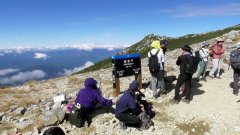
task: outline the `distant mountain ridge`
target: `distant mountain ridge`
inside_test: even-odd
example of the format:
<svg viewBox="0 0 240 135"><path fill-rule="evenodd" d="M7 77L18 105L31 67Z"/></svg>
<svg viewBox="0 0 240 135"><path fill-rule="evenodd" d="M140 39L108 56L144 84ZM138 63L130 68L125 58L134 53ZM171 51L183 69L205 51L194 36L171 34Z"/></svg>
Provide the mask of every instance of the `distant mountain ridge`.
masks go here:
<svg viewBox="0 0 240 135"><path fill-rule="evenodd" d="M160 40L163 39L167 39L169 43L168 50L172 50L178 48L183 45L190 45L201 42L221 36L231 31L236 30L240 30L240 24L234 26L219 30L207 32L199 34L190 34L175 38L173 38L165 36L160 36L152 34L150 34L146 36L140 41L124 49L120 52L117 54L122 54L139 53L142 55L142 59L143 58L147 57L147 54L150 50L150 45L151 41L158 39ZM108 59L105 59L75 74L98 70L102 68L107 68L111 66L111 58L106 58Z"/></svg>

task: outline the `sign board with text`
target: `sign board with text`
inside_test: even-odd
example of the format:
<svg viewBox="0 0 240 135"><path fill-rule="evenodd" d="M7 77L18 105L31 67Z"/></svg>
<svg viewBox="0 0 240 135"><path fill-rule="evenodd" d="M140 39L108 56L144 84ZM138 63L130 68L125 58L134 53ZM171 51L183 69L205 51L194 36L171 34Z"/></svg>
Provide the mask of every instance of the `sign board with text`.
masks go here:
<svg viewBox="0 0 240 135"><path fill-rule="evenodd" d="M118 96L120 92L120 82L119 78L129 76L135 75L135 80L138 80L140 84L140 88L142 87L141 72L141 55L139 54L128 54L124 55L118 55L112 56L112 74L113 80L114 96Z"/></svg>

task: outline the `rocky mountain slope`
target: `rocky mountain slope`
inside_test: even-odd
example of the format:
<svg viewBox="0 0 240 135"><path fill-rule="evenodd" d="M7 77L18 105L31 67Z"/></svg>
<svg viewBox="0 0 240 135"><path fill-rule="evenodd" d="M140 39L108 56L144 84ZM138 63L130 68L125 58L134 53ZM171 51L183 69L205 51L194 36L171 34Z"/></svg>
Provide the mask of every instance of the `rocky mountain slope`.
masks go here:
<svg viewBox="0 0 240 135"><path fill-rule="evenodd" d="M226 42L224 44L225 52L222 61L222 79L213 79L207 78L207 82L200 82L192 81L193 87L192 94L194 99L188 104L181 102L178 104L172 104L168 101L173 98L175 81L172 87L169 87L169 93L165 95L161 95L158 99L152 99L152 92L147 86L151 78L147 66L147 58L142 59L142 79L144 86L141 90L146 96L146 100L153 102L154 111L156 111L156 116L153 118L154 126L147 130L140 130L133 128L128 128L125 130L120 129L118 122L113 113L114 107L104 108L97 108L97 111L93 114L93 122L90 127L76 128L64 120L64 104L53 102L53 97L61 94L65 94L69 102L74 101L79 89L83 87L83 81L88 77L94 77L99 83L104 97L108 98L112 98L112 81L111 68L102 69L97 71L43 81L33 81L18 87L0 89L0 102L1 106L0 111L0 133L4 134L8 131L14 132L14 128L20 130L23 134L30 135L36 135L46 126L59 125L68 135L89 134L116 135L129 134L136 135L136 134L165 135L193 134L200 135L208 135L212 134L217 135L221 134L232 135L240 134L240 116L239 96L232 95L232 89L230 85L233 79L232 78L233 71L228 69L229 52L234 49L236 42L240 42L240 31L232 31L223 35ZM176 59L181 53L180 48L167 52L166 69L168 75L179 75L179 70L175 63ZM127 88L129 84L135 77L126 77L120 79L122 93ZM196 50L200 49L201 42L190 45ZM212 44L216 41L213 39L207 40Z"/></svg>
<svg viewBox="0 0 240 135"><path fill-rule="evenodd" d="M168 48L169 50L173 50L185 44L190 45L194 44L208 40L215 38L219 36L222 36L223 34L231 32L231 31L240 30L240 25L235 25L235 26L215 31L205 32L207 33L195 34L190 34L176 38L173 38L164 36L160 36L152 34L150 34L145 37L140 41L124 49L123 51L119 52L119 54L139 53L140 54L142 55L142 59L143 58L147 57L147 54L150 49L151 49L149 45L150 45L151 41L158 39L160 40L163 39L167 39L170 45ZM101 69L111 67L111 59L109 58L101 61L100 61L92 66L89 67L79 72L79 73L83 73L91 71L95 71ZM234 34L229 34L232 35Z"/></svg>

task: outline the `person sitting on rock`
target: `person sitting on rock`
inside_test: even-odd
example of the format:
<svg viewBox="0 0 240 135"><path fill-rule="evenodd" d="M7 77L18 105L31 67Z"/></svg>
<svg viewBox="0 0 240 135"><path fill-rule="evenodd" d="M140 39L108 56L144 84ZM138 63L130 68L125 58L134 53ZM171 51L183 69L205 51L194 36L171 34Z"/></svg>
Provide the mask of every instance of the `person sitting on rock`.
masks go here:
<svg viewBox="0 0 240 135"><path fill-rule="evenodd" d="M115 114L116 118L120 121L119 123L122 129L126 129L128 127L126 126L136 127L140 127L141 121L139 117L137 116L142 112L144 112L144 108L142 104L141 107L137 102L136 98L136 94L139 94L138 89L139 85L138 81L134 80L129 86L128 90L126 90L122 96L121 96L116 105Z"/></svg>
<svg viewBox="0 0 240 135"><path fill-rule="evenodd" d="M104 98L101 94L100 90L97 86L97 81L95 79L91 78L87 78L84 83L85 87L86 88L81 89L77 95L76 101L75 102L80 105L82 109L82 113L84 118L82 118L82 125L80 126L83 126L85 121L87 120L89 126L91 122L89 119L89 118L88 114L92 113L94 110L95 106L99 103L104 106L111 106L117 102L117 99L112 100Z"/></svg>

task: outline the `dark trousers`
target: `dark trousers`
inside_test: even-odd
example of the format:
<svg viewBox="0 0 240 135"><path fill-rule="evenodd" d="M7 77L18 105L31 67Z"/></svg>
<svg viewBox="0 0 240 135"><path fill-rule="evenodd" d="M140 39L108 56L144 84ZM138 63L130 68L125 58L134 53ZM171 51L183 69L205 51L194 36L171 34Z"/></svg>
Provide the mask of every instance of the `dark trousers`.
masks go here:
<svg viewBox="0 0 240 135"><path fill-rule="evenodd" d="M180 75L179 75L175 89L175 94L174 98L175 100L179 100L179 96L180 88L183 84L184 82L185 84L186 89L184 93L186 95L185 99L191 100L190 99L191 93L191 86L192 74L180 73Z"/></svg>
<svg viewBox="0 0 240 135"><path fill-rule="evenodd" d="M240 71L234 70L234 72L233 79L234 77L233 91L234 93L238 93L239 91L239 85L238 84L240 75Z"/></svg>
<svg viewBox="0 0 240 135"><path fill-rule="evenodd" d="M140 117L139 119L136 115L132 115L129 113L123 113L118 116L115 117L120 121L125 123L127 125L125 126L136 127L140 127L141 119L140 121Z"/></svg>

